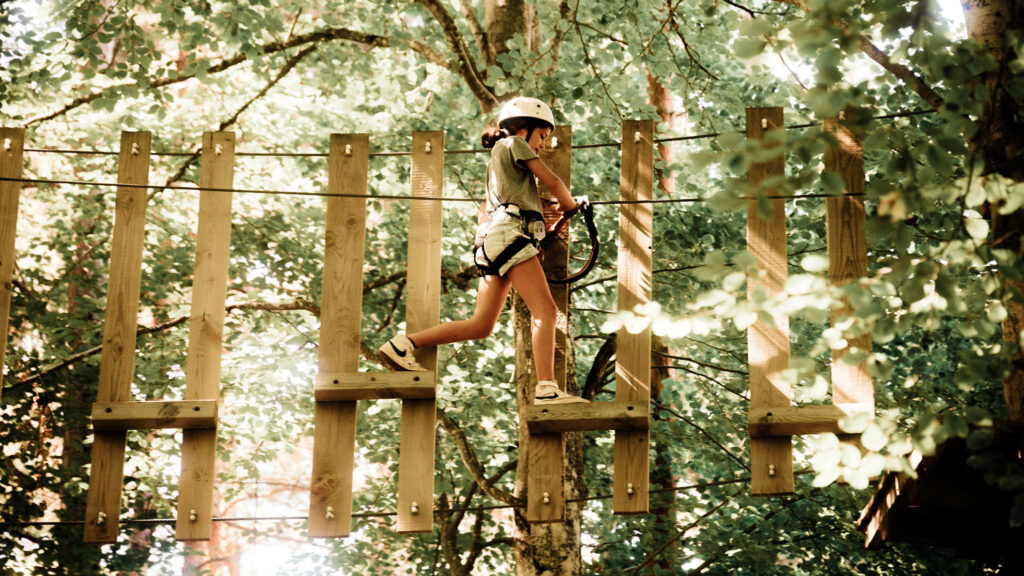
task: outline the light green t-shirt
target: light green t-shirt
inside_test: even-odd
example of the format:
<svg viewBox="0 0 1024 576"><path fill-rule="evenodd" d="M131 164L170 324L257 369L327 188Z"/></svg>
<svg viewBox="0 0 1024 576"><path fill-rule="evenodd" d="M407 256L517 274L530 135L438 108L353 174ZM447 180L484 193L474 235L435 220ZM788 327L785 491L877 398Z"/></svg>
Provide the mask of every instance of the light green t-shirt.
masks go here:
<svg viewBox="0 0 1024 576"><path fill-rule="evenodd" d="M493 147L488 165L486 182L487 192L487 211L491 212L503 204L515 204L524 210L544 211L542 205L534 176L526 166L525 162L538 157L523 138L518 136L511 136L499 140Z"/></svg>

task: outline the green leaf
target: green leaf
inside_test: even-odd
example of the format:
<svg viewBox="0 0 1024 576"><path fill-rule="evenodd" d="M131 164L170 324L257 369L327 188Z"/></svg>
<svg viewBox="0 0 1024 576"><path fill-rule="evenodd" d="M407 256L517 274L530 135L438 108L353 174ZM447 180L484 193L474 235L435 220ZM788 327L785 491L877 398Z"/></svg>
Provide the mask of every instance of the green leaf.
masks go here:
<svg viewBox="0 0 1024 576"><path fill-rule="evenodd" d="M870 413L864 412L856 412L843 417L839 421L839 427L844 433L851 434L858 434L864 432L867 428L873 417Z"/></svg>
<svg viewBox="0 0 1024 576"><path fill-rule="evenodd" d="M967 445L970 450L980 450L989 447L994 440L994 431L990 428L979 428L970 432L967 438Z"/></svg>
<svg viewBox="0 0 1024 576"><path fill-rule="evenodd" d="M885 447L888 442L888 437L880 427L873 423L870 423L861 435L861 444L867 449L873 451L880 451Z"/></svg>
<svg viewBox="0 0 1024 576"><path fill-rule="evenodd" d="M988 427L992 426L993 422L991 414L983 408L975 406L968 406L965 410L965 416L967 420L971 425L983 427Z"/></svg>
<svg viewBox="0 0 1024 576"><path fill-rule="evenodd" d="M841 470L837 465L823 470L819 470L812 482L812 487L821 488L831 485L840 478Z"/></svg>
<svg viewBox="0 0 1024 576"><path fill-rule="evenodd" d="M843 194L845 189L845 183L841 175L834 171L826 170L821 173L821 178L825 194L838 196Z"/></svg>
<svg viewBox="0 0 1024 576"><path fill-rule="evenodd" d="M843 477L853 489L862 490L869 486L870 480L868 476L862 468L849 468L844 471Z"/></svg>
<svg viewBox="0 0 1024 576"><path fill-rule="evenodd" d="M1019 528L1024 526L1024 494L1018 494L1015 498L1010 513L1010 526L1014 528Z"/></svg>
<svg viewBox="0 0 1024 576"><path fill-rule="evenodd" d="M948 414L943 420L942 426L946 431L948 437L954 437L963 438L967 437L969 430L967 420L963 417L957 414Z"/></svg>
<svg viewBox="0 0 1024 576"><path fill-rule="evenodd" d="M989 233L989 224L986 220L979 218L966 218L964 224L967 232L969 236L977 240L983 240L987 238Z"/></svg>
<svg viewBox="0 0 1024 576"><path fill-rule="evenodd" d="M741 38L736 40L733 46L735 55L739 58L748 59L758 56L763 52L767 44L765 40L758 38Z"/></svg>
<svg viewBox="0 0 1024 576"><path fill-rule="evenodd" d="M827 257L816 254L811 254L801 258L801 266L805 271L813 273L818 273L827 271L829 267L829 261Z"/></svg>

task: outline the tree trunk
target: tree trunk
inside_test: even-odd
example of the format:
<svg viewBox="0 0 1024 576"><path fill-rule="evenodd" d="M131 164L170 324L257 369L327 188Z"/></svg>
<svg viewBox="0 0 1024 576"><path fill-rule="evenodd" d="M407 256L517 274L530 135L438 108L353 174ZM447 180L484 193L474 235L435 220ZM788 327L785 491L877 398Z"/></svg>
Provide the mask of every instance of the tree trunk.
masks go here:
<svg viewBox="0 0 1024 576"><path fill-rule="evenodd" d="M1008 65L1017 58L1012 47L1004 42L1007 31L1024 31L1024 3L1011 0L964 0L963 5L968 36L992 54L998 63L997 69L982 75L975 82L985 84L992 98L985 107L977 132L969 144L983 156L986 175L997 173L1018 182L1024 182L1024 124L1018 114L1023 102L1014 98L1007 87L1012 75ZM1003 337L1009 349L1014 350L1013 362L1010 374L1003 382L1010 421L1024 422L1024 356L1018 343L1024 328L1024 306L1019 301L1011 300L1007 302L1008 316L1002 323ZM1024 209L1005 215L998 214L999 206L988 206L988 215L992 222L993 248L1011 250L1020 258L1023 253L1021 237L1024 228ZM1024 283L1003 276L1003 288L1024 293Z"/></svg>
<svg viewBox="0 0 1024 576"><path fill-rule="evenodd" d="M652 489L662 493L653 496L650 511L653 529L651 534L645 536L649 541L644 547L645 552L660 551L649 566L661 573L671 574L674 568L679 566L679 542L667 544L668 538L674 538L677 532L677 515L675 487L677 480L673 466L673 461L668 449L669 438L664 433L653 436L652 448L654 455L652 462L651 479ZM659 338L655 338L652 343L651 376L652 399L657 400L664 388L661 381L670 376L671 361L664 355L670 353L668 347L661 342Z"/></svg>
<svg viewBox="0 0 1024 576"><path fill-rule="evenodd" d="M516 529L514 549L516 565L516 576L569 576L582 575L581 538L582 505L566 502L566 523L532 524L527 523L524 510L518 510L515 515ZM531 323L529 310L518 295L513 295L513 314L516 351L515 364L515 381L517 393L517 405L521 422L525 422L525 407L531 402L536 381L531 343ZM576 440L566 439L566 500L573 499L580 491L579 486L582 482L582 442L576 433ZM523 424L519 431L519 454L515 485L515 496L526 502L527 475L529 471L529 432ZM574 376L570 371L569 378Z"/></svg>
<svg viewBox="0 0 1024 576"><path fill-rule="evenodd" d="M582 574L582 560L580 551L582 512L582 505L566 502L566 523L530 525L526 520L525 510L517 511L515 517L516 528L514 550L517 576L570 576ZM540 26L534 6L525 0L484 0L484 24L487 48L484 68L496 64L499 56L508 51L507 41L518 34L524 39L528 50L538 51L541 43ZM515 364L515 383L517 394L517 406L522 423L525 406L532 402L535 379L531 339L530 314L525 304L517 295L513 295L513 313L516 351ZM572 499L580 493L582 484L582 440L580 434L568 434L565 441L566 457L566 499ZM515 485L515 495L525 501L529 466L529 433L523 424L519 431L519 454ZM571 361L566 375L570 382L575 381ZM572 359L570 337L566 345L566 357Z"/></svg>
<svg viewBox="0 0 1024 576"><path fill-rule="evenodd" d="M650 102L654 105L665 128L670 131L675 127L676 108L672 92L658 80L660 79L647 72L647 85ZM664 194L670 196L674 194L675 188L675 181L674 172L670 170L660 169L656 170L657 188ZM673 148L671 144L662 142L657 145L658 157L666 164L671 163L673 158Z"/></svg>
<svg viewBox="0 0 1024 576"><path fill-rule="evenodd" d="M58 387L64 421L58 425L63 427L62 475L70 479L80 475L91 459L91 449L86 447L85 440L91 430L89 417L96 394L98 378L98 365L83 362L70 365ZM89 287L101 286L98 276L105 266L93 257L93 247L83 238L89 238L95 231L97 225L86 217L82 217L71 226L78 239L75 260L69 263L67 273L67 317L69 326L94 326L101 321L102 310L97 310L91 303L97 294ZM99 566L102 555L97 548L88 548L84 551L71 547L59 547L61 560L71 566ZM64 520L80 521L85 519L87 493L75 495L63 491L59 500L65 509L59 513ZM65 340L65 352L70 356L89 343L84 329L80 328L69 332L75 336ZM47 378L37 384L48 387ZM98 201L96 196L90 196L91 201ZM81 539L81 531L76 534Z"/></svg>
<svg viewBox="0 0 1024 576"><path fill-rule="evenodd" d="M541 40L540 26L534 5L524 0L485 0L484 7L484 26L487 39L486 45L485 64L484 68L497 64L498 56L508 51L506 42L516 35L521 35L526 42L526 48L531 51L538 51Z"/></svg>

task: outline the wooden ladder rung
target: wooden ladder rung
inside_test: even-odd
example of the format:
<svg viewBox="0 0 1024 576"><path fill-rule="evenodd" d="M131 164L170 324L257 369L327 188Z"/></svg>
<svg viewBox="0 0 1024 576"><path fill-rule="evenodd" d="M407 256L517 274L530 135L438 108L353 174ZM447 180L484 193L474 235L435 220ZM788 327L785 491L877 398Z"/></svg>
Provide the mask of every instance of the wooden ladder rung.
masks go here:
<svg viewBox="0 0 1024 576"><path fill-rule="evenodd" d="M315 377L314 396L317 402L349 401L379 399L428 399L436 397L435 376L433 372L420 372L358 372L320 373Z"/></svg>
<svg viewBox="0 0 1024 576"><path fill-rule="evenodd" d="M94 429L100 431L113 431L139 429L208 429L217 427L217 402L213 400L192 400L186 401L105 402L98 402L93 404L91 417Z"/></svg>
<svg viewBox="0 0 1024 576"><path fill-rule="evenodd" d="M531 434L547 434L574 431L613 430L647 430L649 426L649 411L645 404L634 402L596 402L585 404L580 403L564 404L533 405L526 407L526 423Z"/></svg>
<svg viewBox="0 0 1024 576"><path fill-rule="evenodd" d="M866 412L874 415L874 403L842 403L844 404L824 405L785 406L750 408L748 415L748 429L751 437L789 436L830 432L840 434L839 420L851 414Z"/></svg>

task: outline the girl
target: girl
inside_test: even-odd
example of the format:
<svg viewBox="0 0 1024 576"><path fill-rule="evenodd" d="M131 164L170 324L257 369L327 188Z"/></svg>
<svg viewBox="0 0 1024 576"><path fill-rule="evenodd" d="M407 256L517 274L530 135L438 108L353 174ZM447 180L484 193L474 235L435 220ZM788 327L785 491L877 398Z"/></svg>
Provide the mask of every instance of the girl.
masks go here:
<svg viewBox="0 0 1024 576"><path fill-rule="evenodd" d="M511 287L523 298L531 313L533 350L538 381L535 393L535 403L567 403L588 401L561 391L554 379L554 354L556 309L539 258L538 242L545 236L545 225L536 180L540 180L554 195L564 216L569 216L577 210L576 202L561 179L550 170L537 155L555 125L551 109L539 99L520 97L507 102L500 110L498 128L490 127L481 136L483 146L492 150L487 168L486 185L487 192L476 237L474 259L481 276L474 315L469 319L448 322L408 335L398 334L379 349L381 361L393 370L426 370L414 357L415 349L487 337L491 334Z"/></svg>

